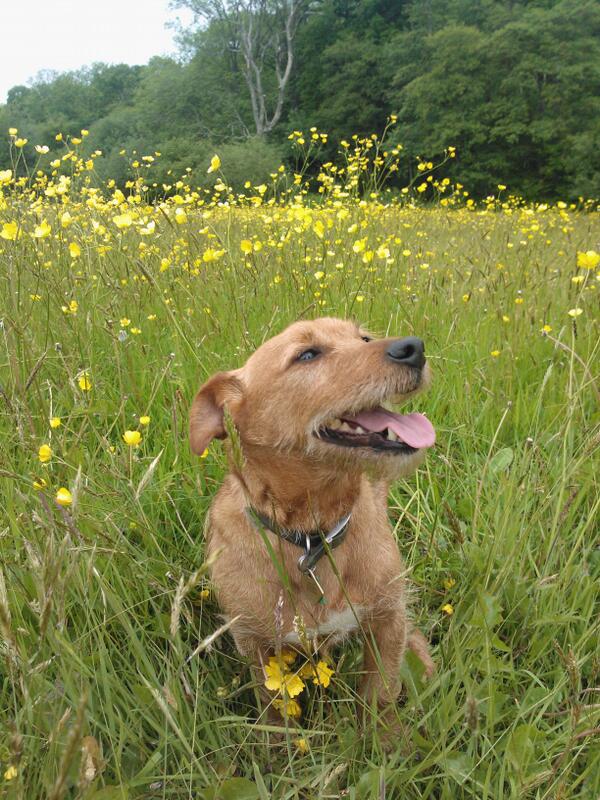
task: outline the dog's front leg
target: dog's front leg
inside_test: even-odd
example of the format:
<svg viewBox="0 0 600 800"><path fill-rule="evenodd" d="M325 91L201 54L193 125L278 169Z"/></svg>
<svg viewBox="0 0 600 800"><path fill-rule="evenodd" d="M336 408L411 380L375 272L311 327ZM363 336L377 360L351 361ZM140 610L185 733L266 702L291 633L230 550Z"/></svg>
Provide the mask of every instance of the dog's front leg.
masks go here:
<svg viewBox="0 0 600 800"><path fill-rule="evenodd" d="M400 668L407 647L407 622L404 607L390 609L387 613L379 613L376 618L369 619L365 627L365 636L363 666L363 675L359 689L360 695L368 705L376 704L379 709L395 701L400 692L401 686L399 674Z"/></svg>

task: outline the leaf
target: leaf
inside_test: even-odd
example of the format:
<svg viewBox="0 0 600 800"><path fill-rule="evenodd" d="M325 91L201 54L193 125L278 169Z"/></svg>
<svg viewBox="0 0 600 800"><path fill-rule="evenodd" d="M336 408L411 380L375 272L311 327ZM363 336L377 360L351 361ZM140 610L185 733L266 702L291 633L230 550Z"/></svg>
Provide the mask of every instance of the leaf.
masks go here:
<svg viewBox="0 0 600 800"><path fill-rule="evenodd" d="M357 785L357 797L361 800L370 800L379 797L379 790L383 776L385 779L385 775L380 767L374 767L361 775Z"/></svg>
<svg viewBox="0 0 600 800"><path fill-rule="evenodd" d="M470 622L473 626L491 629L501 621L501 606L497 597L480 590L477 596L477 602L474 608Z"/></svg>
<svg viewBox="0 0 600 800"><path fill-rule="evenodd" d="M270 800L270 796L259 768L256 762L253 760L253 769L258 793L261 800Z"/></svg>
<svg viewBox="0 0 600 800"><path fill-rule="evenodd" d="M533 725L523 724L514 729L511 735L506 748L506 756L514 768L519 772L523 771L523 767L530 761L534 754L534 741L537 737L538 731Z"/></svg>
<svg viewBox="0 0 600 800"><path fill-rule="evenodd" d="M511 647L502 641L495 633L490 636L490 643L494 648L507 653L512 653Z"/></svg>
<svg viewBox="0 0 600 800"><path fill-rule="evenodd" d="M258 788L249 778L235 777L223 781L219 786L206 788L200 795L204 800L260 800L260 796Z"/></svg>
<svg viewBox="0 0 600 800"><path fill-rule="evenodd" d="M510 466L514 458L514 453L512 449L507 447L499 450L495 454L491 459L488 466L488 472L491 474L495 474L505 470Z"/></svg>
<svg viewBox="0 0 600 800"><path fill-rule="evenodd" d="M439 760L440 765L445 766L448 775L460 784L464 784L469 777L474 768L473 762L470 756L465 753L454 751Z"/></svg>

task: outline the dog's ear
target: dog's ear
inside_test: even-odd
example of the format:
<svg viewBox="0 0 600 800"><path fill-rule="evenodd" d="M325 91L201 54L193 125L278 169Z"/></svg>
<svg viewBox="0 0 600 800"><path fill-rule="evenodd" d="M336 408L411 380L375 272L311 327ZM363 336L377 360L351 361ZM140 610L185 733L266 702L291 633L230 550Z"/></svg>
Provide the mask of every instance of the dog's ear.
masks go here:
<svg viewBox="0 0 600 800"><path fill-rule="evenodd" d="M231 372L220 372L212 376L200 389L193 402L190 413L190 423L189 427L190 445L193 453L201 455L214 438L222 439L227 436L224 423L224 407L230 400L241 399L242 389L241 381Z"/></svg>

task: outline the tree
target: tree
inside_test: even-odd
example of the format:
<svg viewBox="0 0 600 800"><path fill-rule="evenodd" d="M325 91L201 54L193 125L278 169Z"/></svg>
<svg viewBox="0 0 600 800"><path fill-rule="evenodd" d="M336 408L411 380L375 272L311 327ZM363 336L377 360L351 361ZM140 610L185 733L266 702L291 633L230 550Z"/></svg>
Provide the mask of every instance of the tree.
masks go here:
<svg viewBox="0 0 600 800"><path fill-rule="evenodd" d="M294 64L294 47L298 27L311 4L311 0L173 0L173 6L191 9L197 22L220 27L231 59L232 72L239 68L247 84L256 134L261 136L271 131L280 121ZM238 54L242 56L238 67Z"/></svg>

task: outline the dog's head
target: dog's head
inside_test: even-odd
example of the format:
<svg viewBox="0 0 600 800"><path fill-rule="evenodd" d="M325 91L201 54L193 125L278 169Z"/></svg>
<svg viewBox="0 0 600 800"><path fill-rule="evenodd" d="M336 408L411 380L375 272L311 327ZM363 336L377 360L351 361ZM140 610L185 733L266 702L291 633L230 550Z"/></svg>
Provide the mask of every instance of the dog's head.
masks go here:
<svg viewBox="0 0 600 800"><path fill-rule="evenodd" d="M239 434L242 447L260 448L355 468L367 468L391 476L408 472L421 461L426 448L434 443L435 433L431 423L421 414L402 415L383 407L384 403L402 403L429 383L429 368L425 361L423 342L415 337L376 339L352 322L331 318L294 323L257 349L240 369L216 374L202 386L193 403L190 422L190 439L193 452L201 454L212 439L225 437L224 407L228 410Z"/></svg>

